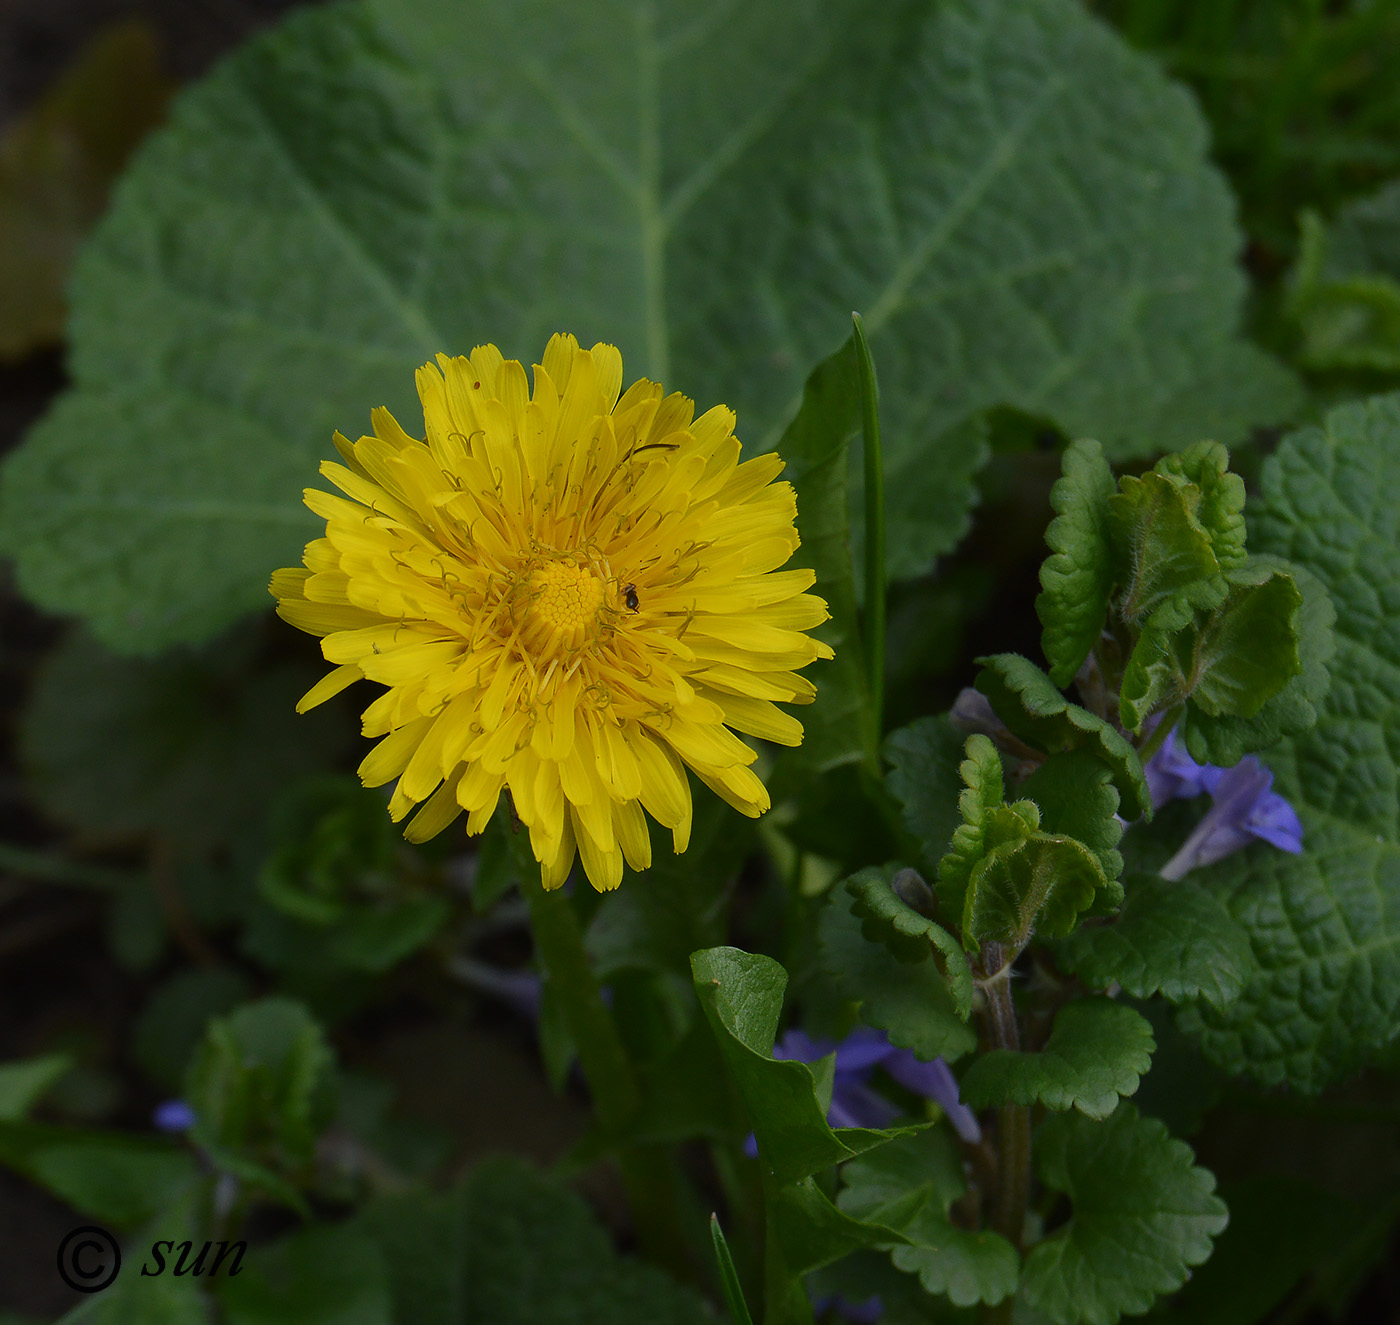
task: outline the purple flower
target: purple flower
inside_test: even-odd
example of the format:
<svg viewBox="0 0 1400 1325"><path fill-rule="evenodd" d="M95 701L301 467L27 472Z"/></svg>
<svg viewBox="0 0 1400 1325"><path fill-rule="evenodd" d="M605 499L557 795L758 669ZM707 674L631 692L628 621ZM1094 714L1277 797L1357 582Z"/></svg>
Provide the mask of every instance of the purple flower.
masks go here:
<svg viewBox="0 0 1400 1325"><path fill-rule="evenodd" d="M172 1133L186 1132L196 1124L197 1117L193 1109L186 1101L177 1098L164 1101L153 1110L152 1123L159 1130Z"/></svg>
<svg viewBox="0 0 1400 1325"><path fill-rule="evenodd" d="M1155 807L1172 798L1188 798L1208 791L1215 803L1173 858L1160 870L1163 878L1179 879L1192 869L1214 863L1258 839L1295 854L1302 850L1302 826L1295 811L1285 798L1271 790L1273 774L1254 756L1247 756L1229 770L1214 765L1198 763L1179 747L1173 731L1145 767Z"/></svg>
<svg viewBox="0 0 1400 1325"><path fill-rule="evenodd" d="M895 1081L921 1096L938 1102L961 1137L972 1144L981 1140L981 1130L974 1113L961 1102L953 1074L941 1057L930 1062L919 1061L911 1051L893 1046L884 1032L859 1026L840 1043L814 1039L796 1028L786 1032L774 1047L774 1058L812 1063L835 1050L836 1059L828 1122L834 1127L885 1127L898 1115L899 1109L867 1083L877 1068L883 1068Z"/></svg>
<svg viewBox="0 0 1400 1325"><path fill-rule="evenodd" d="M1171 800L1192 798L1210 789L1206 779L1211 771L1222 771L1211 765L1203 765L1194 760L1177 738L1177 732L1173 730L1145 765L1144 769L1154 810Z"/></svg>
<svg viewBox="0 0 1400 1325"><path fill-rule="evenodd" d="M879 1320L883 1312L882 1299L877 1295L873 1295L861 1303L853 1303L839 1293L812 1300L813 1314L819 1317L828 1311L855 1325L875 1325Z"/></svg>

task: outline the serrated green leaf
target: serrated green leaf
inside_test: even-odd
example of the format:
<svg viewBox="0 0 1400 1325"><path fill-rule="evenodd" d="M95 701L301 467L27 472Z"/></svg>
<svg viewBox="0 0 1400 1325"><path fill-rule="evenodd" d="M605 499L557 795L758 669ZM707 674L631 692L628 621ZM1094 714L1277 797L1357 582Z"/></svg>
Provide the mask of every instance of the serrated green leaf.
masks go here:
<svg viewBox="0 0 1400 1325"><path fill-rule="evenodd" d="M940 1056L952 1062L973 1050L977 1044L976 1032L966 1023L971 997L971 976L965 956L956 944L952 953L940 947L940 961L928 956L917 962L900 961L883 942L869 940L856 896L835 890L818 920L821 965L835 978L844 996L862 1003L862 1017L866 1022L887 1032L892 1043L910 1050L926 1061ZM873 880L885 888L892 871L869 869L849 880L851 886ZM927 955L929 942L922 940Z"/></svg>
<svg viewBox="0 0 1400 1325"><path fill-rule="evenodd" d="M1115 573L1109 537L1109 500L1118 489L1099 442L1083 440L1072 443L1064 452L1062 476L1051 489L1050 502L1057 514L1046 530L1046 542L1052 552L1040 569L1041 594L1036 598L1036 611L1042 625L1042 647L1056 686L1068 686L1103 631Z"/></svg>
<svg viewBox="0 0 1400 1325"><path fill-rule="evenodd" d="M1252 569L1232 573L1230 596L1205 621L1195 659L1194 675L1199 678L1191 691L1191 703L1213 717L1228 714L1251 718L1301 670L1295 621L1302 604L1302 596L1290 576L1276 569Z"/></svg>
<svg viewBox="0 0 1400 1325"><path fill-rule="evenodd" d="M1021 793L1039 807L1041 828L1045 833L1076 838L1094 853L1110 886L1122 873L1123 857L1116 848L1123 835L1123 825L1117 814L1121 798L1113 783L1111 770L1092 750L1078 749L1051 755L1021 785Z"/></svg>
<svg viewBox="0 0 1400 1325"><path fill-rule="evenodd" d="M834 1131L826 1121L826 1110L818 1097L816 1076L809 1064L772 1058L787 977L781 965L770 958L727 946L698 951L691 958L696 991L731 1075L749 1111L761 1159L775 1186L789 1185L884 1142L890 1134L876 1129L845 1128Z"/></svg>
<svg viewBox="0 0 1400 1325"><path fill-rule="evenodd" d="M964 943L970 946L995 940L1019 952L1035 933L1050 938L1069 933L1081 912L1087 910L1107 883L1097 858L1086 846L1072 838L1037 833L994 849L975 867L965 900L962 933Z"/></svg>
<svg viewBox="0 0 1400 1325"><path fill-rule="evenodd" d="M1154 472L1193 484L1199 491L1193 513L1209 537L1211 548L1220 567L1225 570L1242 567L1247 560L1246 545L1247 530L1244 514L1246 491L1243 478L1229 471L1229 451L1218 442L1198 441L1180 452L1162 457L1154 466Z"/></svg>
<svg viewBox="0 0 1400 1325"><path fill-rule="evenodd" d="M1392 1040L1400 1029L1400 818L1396 807L1397 751L1400 747L1400 636L1390 604L1400 577L1400 508L1390 495L1400 488L1400 397L1385 396L1331 410L1321 426L1292 433L1263 468L1262 501L1252 504L1251 545L1312 571L1337 606L1336 653L1330 665L1332 683L1313 730L1281 741L1265 755L1278 791L1296 808L1304 828L1304 852L1296 856L1274 850L1246 851L1203 872L1196 880L1217 894L1250 937L1255 969L1239 997L1224 1012L1196 1006L1182 1014L1208 1056L1231 1072L1246 1072L1258 1081L1315 1091L1362 1064L1371 1050Z"/></svg>
<svg viewBox="0 0 1400 1325"><path fill-rule="evenodd" d="M932 958L948 983L959 1018L966 1020L972 1008L972 979L965 955L956 939L944 929L908 905L899 895L900 875L906 873L919 877L912 871L891 871L869 867L846 881L845 890L852 899L849 910L862 921L862 933L867 940L882 942L904 964L917 964Z"/></svg>
<svg viewBox="0 0 1400 1325"><path fill-rule="evenodd" d="M937 892L941 913L962 925L965 919L966 899L976 867L995 847L1026 837L1039 826L1038 811L1033 802L1024 801L1012 806L1005 806L1001 759L993 743L981 733L968 736L965 747L967 757L958 768L964 786L957 803L963 822L954 831L949 848L940 861Z"/></svg>
<svg viewBox="0 0 1400 1325"><path fill-rule="evenodd" d="M1306 569L1270 556L1252 556L1250 565L1262 571L1273 567L1287 574L1301 594L1302 603L1294 618L1300 670L1250 718L1227 714L1210 715L1190 704L1178 724L1178 734L1197 761L1231 767L1248 753L1266 750L1283 736L1302 734L1316 724L1320 705L1331 684L1330 665L1336 646L1333 629L1337 615L1324 585Z"/></svg>
<svg viewBox="0 0 1400 1325"><path fill-rule="evenodd" d="M537 1325L566 1320L577 1325L611 1325L633 1321L670 1325L708 1325L714 1319L699 1296L650 1266L618 1256L604 1226L578 1195L516 1158L491 1158L477 1165L463 1184L449 1193L414 1192L372 1201L355 1221L376 1244L386 1264L394 1321L425 1325Z"/></svg>
<svg viewBox="0 0 1400 1325"><path fill-rule="evenodd" d="M1039 1103L1056 1112L1073 1108L1092 1118L1103 1119L1113 1112L1121 1097L1132 1096L1150 1065L1155 1042L1149 1022L1131 1007L1107 999L1091 998L1068 1002L1057 1012L1049 1040L1039 1052L994 1049L977 1057L964 1077L959 1090L965 1103L977 1111L1009 1103L1023 1105Z"/></svg>
<svg viewBox="0 0 1400 1325"><path fill-rule="evenodd" d="M1126 882L1124 903L1118 917L1110 923L1084 926L1056 946L1056 962L1094 987L1103 989L1115 982L1131 997L1147 998L1158 992L1175 1004L1200 998L1221 1009L1237 998L1253 967L1249 938L1215 895L1187 878L1170 882L1151 875L1136 875Z"/></svg>
<svg viewBox="0 0 1400 1325"><path fill-rule="evenodd" d="M193 1134L202 1145L215 1146L274 1168L294 1168L308 1162L329 1106L327 1075L334 1058L319 1024L300 1002L275 996L250 1003L209 1024L203 1042L187 1073L186 1095L198 1119Z"/></svg>
<svg viewBox="0 0 1400 1325"><path fill-rule="evenodd" d="M960 822L958 804L964 785L958 771L963 758L965 734L956 730L944 715L922 718L890 734L884 741L883 758L890 766L886 781L887 790L901 803L904 825L920 845L920 862L929 878L937 878L940 862ZM960 907L951 914L960 915Z"/></svg>
<svg viewBox="0 0 1400 1325"><path fill-rule="evenodd" d="M1130 625L1146 620L1159 606L1184 593L1192 601L1217 581L1222 569L1212 550L1211 537L1195 514L1200 494L1181 478L1151 471L1139 477L1126 476L1120 480L1120 491L1110 500L1110 525L1115 553L1121 572L1121 614Z"/></svg>
<svg viewBox="0 0 1400 1325"><path fill-rule="evenodd" d="M1194 1165L1192 1151L1156 1120L1141 1118L1125 1100L1108 1119L1096 1123L1075 1112L1050 1115L1035 1133L1034 1153L1037 1172L1045 1186L1068 1196L1073 1204L1070 1221L1031 1250L1024 1266L1021 1297L1054 1325L1113 1325L1121 1315L1146 1312L1157 1296L1177 1289L1189 1276L1190 1268L1210 1256L1212 1238L1223 1230L1229 1218L1224 1203L1214 1195L1214 1175Z"/></svg>
<svg viewBox="0 0 1400 1325"><path fill-rule="evenodd" d="M1183 593L1161 605L1147 621L1127 665L1122 682L1121 713L1125 726L1139 733L1148 716L1184 702L1208 721L1223 717L1253 718L1303 670L1299 652L1298 621L1302 606L1302 595L1288 572L1268 566L1252 565L1227 573L1228 591L1221 601L1200 614Z"/></svg>
<svg viewBox="0 0 1400 1325"><path fill-rule="evenodd" d="M742 437L771 446L796 405L805 368L830 352L860 308L882 369L892 570L922 570L959 528L985 441L966 420L999 403L1046 416L1127 456L1288 416L1299 392L1284 369L1236 335L1245 288L1232 195L1211 164L1200 112L1159 70L1071 0L961 0L921 12L844 3L729 9L717 0L665 14L622 0L596 25L571 22L555 0L495 0L465 13L451 0L369 0L303 11L252 42L178 99L168 127L150 140L81 262L73 285L72 366L76 385L6 468L2 528L28 594L52 609L83 614L107 642L134 652L203 637L264 603L267 571L292 562L315 527L296 499L332 433L385 403L413 429L411 370L438 350L460 352L489 336L511 357L535 356L555 329L614 341L631 367L710 404L735 405Z"/></svg>
<svg viewBox="0 0 1400 1325"><path fill-rule="evenodd" d="M948 1209L966 1190L962 1161L956 1145L946 1130L932 1129L901 1139L847 1165L842 1171L843 1187L837 1205L857 1218L889 1224L902 1231L910 1245L891 1248L891 1259L899 1269L917 1274L927 1292L946 1295L956 1306L995 1305L1015 1291L1020 1271L1019 1257L1009 1242L998 1233L965 1229L952 1224Z"/></svg>
<svg viewBox="0 0 1400 1325"><path fill-rule="evenodd" d="M1110 767L1128 819L1151 815L1151 799L1137 754L1123 736L1107 722L1066 699L1047 675L1027 659L1017 654L1001 654L976 659L981 669L975 683L1013 733L1034 748L1050 753L1083 747L1091 750Z"/></svg>

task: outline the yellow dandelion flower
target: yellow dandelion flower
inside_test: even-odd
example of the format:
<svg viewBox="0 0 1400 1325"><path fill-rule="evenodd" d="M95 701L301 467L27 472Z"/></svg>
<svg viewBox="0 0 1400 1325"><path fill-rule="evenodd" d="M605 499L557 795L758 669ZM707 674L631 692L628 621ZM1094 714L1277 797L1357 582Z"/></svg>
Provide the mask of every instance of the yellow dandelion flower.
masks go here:
<svg viewBox="0 0 1400 1325"><path fill-rule="evenodd" d="M555 335L529 387L524 368L489 345L417 371L427 438L410 437L382 407L372 413L374 436L334 440L345 464L324 463L321 471L345 496L307 489L306 504L327 522L326 536L307 545L303 568L277 571L270 586L284 620L319 637L332 670L299 702L304 712L362 677L388 687L363 713L363 734L381 738L358 770L367 786L398 780L389 809L396 821L418 807L405 836L424 841L467 812L467 832L481 833L507 789L549 889L563 884L578 852L595 889L616 888L625 861L639 871L651 863L645 811L671 831L677 853L688 845L692 808L686 768L736 809L755 818L771 804L741 733L796 746L803 727L776 703L810 703L816 689L795 672L831 650L805 633L829 615L809 570L779 570L798 546L793 488L775 480L784 465L771 453L741 462L733 412L721 405L694 419L692 401L643 378L622 393L622 356L606 343L583 351L572 336Z"/></svg>

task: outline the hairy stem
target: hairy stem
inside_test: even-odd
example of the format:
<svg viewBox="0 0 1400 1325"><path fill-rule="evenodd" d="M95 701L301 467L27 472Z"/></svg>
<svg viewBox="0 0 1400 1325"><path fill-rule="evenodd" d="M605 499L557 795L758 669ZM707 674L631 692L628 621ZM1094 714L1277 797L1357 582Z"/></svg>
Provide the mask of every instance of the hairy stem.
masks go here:
<svg viewBox="0 0 1400 1325"><path fill-rule="evenodd" d="M994 1228L1020 1250L1022 1243L1029 1196L1031 1147L1029 1107L1007 1103L998 1110L997 1139L998 1162ZM1012 1050L1020 1049L1020 1036L1010 984L1011 964L1000 944L988 943L984 950L986 967L993 973L983 985L986 998L986 1021L993 1047ZM984 1308L983 1325L1010 1325L1014 1304L1014 1295L993 1307Z"/></svg>

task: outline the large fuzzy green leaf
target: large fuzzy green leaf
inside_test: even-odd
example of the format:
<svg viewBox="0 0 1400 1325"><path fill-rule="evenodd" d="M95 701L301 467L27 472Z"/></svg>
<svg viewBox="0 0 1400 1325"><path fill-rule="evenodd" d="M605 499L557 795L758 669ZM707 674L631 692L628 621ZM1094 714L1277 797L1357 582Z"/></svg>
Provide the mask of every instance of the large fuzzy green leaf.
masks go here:
<svg viewBox="0 0 1400 1325"><path fill-rule="evenodd" d="M415 427L411 370L438 350L461 352L486 339L527 362L559 328L618 343L629 365L709 404L729 402L750 445L773 446L799 401L804 372L846 338L850 309L863 311L882 376L892 568L915 572L959 536L986 443L969 416L1002 403L1044 416L1124 457L1289 416L1298 396L1290 376L1235 335L1244 288L1231 195L1208 160L1205 128L1189 97L1072 0L911 0L753 5L608 0L584 22L561 0L364 0L308 9L255 40L179 99L168 127L143 148L73 282L72 390L6 469L2 528L28 594L52 609L84 614L104 641L135 652L206 636L264 602L267 571L293 561L316 524L297 502L336 426L352 432L382 403Z"/></svg>
<svg viewBox="0 0 1400 1325"><path fill-rule="evenodd" d="M1319 704L1316 728L1276 744L1265 756L1279 790L1295 807L1304 826L1302 855L1262 847L1249 849L1201 874L1249 936L1257 969L1228 1009L1192 1008L1188 1018L1208 1055L1231 1071L1245 1071L1261 1082L1315 1090L1363 1063L1369 1051L1400 1034L1400 652L1400 502L1400 396L1386 396L1334 409L1322 425L1289 436L1264 468L1262 502L1252 506L1251 546L1287 558L1314 573L1337 607L1336 652L1330 664L1331 690Z"/></svg>

